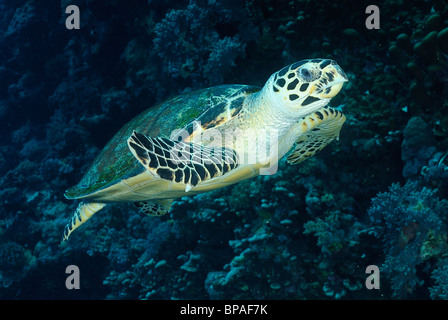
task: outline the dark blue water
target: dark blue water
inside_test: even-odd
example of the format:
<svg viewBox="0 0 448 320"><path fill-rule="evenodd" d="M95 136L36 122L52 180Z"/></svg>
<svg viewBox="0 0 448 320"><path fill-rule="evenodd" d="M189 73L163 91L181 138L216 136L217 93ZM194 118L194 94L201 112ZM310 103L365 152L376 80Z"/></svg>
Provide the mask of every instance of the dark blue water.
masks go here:
<svg viewBox="0 0 448 320"><path fill-rule="evenodd" d="M448 62L448 7L444 1L424 1L411 5L404 1L385 1L366 14L366 7L375 3L360 1L269 1L229 0L153 1L15 1L1 0L0 11L0 299L448 299ZM157 103L183 92L223 84L263 85L273 73L294 62L311 58L335 59L350 79L329 105L341 109L347 118L338 139L312 158L294 167L281 160L278 172L272 176L260 176L220 190L175 201L169 213L161 217L144 216L131 204L110 204L72 234L68 241L60 244L63 230L79 202L65 199L64 191L77 184L106 143L128 120ZM78 10L65 12L68 5L76 5Z"/></svg>

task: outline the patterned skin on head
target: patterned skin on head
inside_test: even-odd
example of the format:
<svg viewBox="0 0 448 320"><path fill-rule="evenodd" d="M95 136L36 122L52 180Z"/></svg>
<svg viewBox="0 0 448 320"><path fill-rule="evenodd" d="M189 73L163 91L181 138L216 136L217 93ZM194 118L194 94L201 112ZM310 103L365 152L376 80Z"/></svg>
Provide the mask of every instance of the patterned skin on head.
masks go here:
<svg viewBox="0 0 448 320"><path fill-rule="evenodd" d="M314 103L324 99L330 99L336 95L342 87L342 84L347 81L347 77L335 61L327 59L312 59L300 61L285 67L271 76L272 91L277 100L296 110L301 108L310 106Z"/></svg>

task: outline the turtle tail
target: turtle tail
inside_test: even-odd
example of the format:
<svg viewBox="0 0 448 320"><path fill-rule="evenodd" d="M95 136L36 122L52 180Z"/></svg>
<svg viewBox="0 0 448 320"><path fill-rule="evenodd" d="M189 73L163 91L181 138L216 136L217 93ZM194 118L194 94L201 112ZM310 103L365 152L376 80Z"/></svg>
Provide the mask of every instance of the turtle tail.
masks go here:
<svg viewBox="0 0 448 320"><path fill-rule="evenodd" d="M69 237L72 232L89 219L98 211L102 209L106 204L102 203L95 202L83 203L81 202L78 206L74 213L72 217L66 225L63 233L62 242L66 241Z"/></svg>

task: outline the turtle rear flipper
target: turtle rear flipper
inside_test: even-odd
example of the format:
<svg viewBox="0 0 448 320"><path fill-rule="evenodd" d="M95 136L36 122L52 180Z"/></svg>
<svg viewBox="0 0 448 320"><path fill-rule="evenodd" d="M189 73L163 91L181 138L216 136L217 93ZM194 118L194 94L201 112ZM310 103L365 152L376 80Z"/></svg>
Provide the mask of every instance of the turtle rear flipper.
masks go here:
<svg viewBox="0 0 448 320"><path fill-rule="evenodd" d="M63 234L62 241L66 241L69 237L72 232L89 219L98 211L102 209L107 204L103 203L94 202L86 203L81 202L78 206L69 222L65 226Z"/></svg>
<svg viewBox="0 0 448 320"><path fill-rule="evenodd" d="M170 209L171 205L174 200L175 199L160 199L162 200L147 201L143 201L135 202L134 205L139 208L142 213L152 216L161 216L167 213Z"/></svg>
<svg viewBox="0 0 448 320"><path fill-rule="evenodd" d="M297 164L311 157L315 154L320 151L331 142L339 137L339 133L346 118L343 113L330 107L325 107L309 115L302 120L299 128L303 132L296 141L294 150L291 152L287 158L288 163L292 165Z"/></svg>
<svg viewBox="0 0 448 320"><path fill-rule="evenodd" d="M238 158L236 152L228 148L210 147L205 147L199 144L183 142L177 142L163 137L151 138L134 131L128 141L128 145L132 153L145 168L155 175L163 179L178 183L184 183L186 186L185 191L188 192L200 182L222 175L237 167L238 163Z"/></svg>

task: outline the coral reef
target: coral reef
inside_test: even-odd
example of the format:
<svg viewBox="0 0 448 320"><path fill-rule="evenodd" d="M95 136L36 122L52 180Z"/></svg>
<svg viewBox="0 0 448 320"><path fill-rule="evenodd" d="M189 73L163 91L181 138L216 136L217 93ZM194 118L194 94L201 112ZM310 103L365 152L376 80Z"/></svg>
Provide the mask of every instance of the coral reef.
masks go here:
<svg viewBox="0 0 448 320"><path fill-rule="evenodd" d="M155 49L161 60L164 73L177 81L187 78L193 86L214 85L223 83L225 74L235 66L235 60L243 55L248 42L256 38L257 32L250 22L247 9L242 1L229 0L225 1L206 0L190 1L186 9L170 10L162 21L156 24L154 30L154 40Z"/></svg>
<svg viewBox="0 0 448 320"><path fill-rule="evenodd" d="M387 192L378 194L372 201L372 205L368 212L370 218L374 226L377 237L381 239L386 257L385 262L381 269L390 277L393 295L398 298L406 298L425 283L425 276L429 276L427 270L432 270L435 266L430 267L432 258L439 258L445 256L448 252L448 229L446 213L448 209L448 200L438 200L436 191L421 186L415 182L408 181L404 186L393 184Z"/></svg>
<svg viewBox="0 0 448 320"><path fill-rule="evenodd" d="M447 258L440 260L438 265L431 274L431 278L435 281L435 285L429 288L431 299L439 299L448 300L448 281L447 283L448 278L446 277L448 270L448 259Z"/></svg>
<svg viewBox="0 0 448 320"><path fill-rule="evenodd" d="M117 1L98 2L87 0L65 1L55 4L45 0L0 1L0 185L0 299L448 299L447 237L448 187L448 6L444 0L423 1L407 7L402 0L384 2L380 6L382 19L380 30L367 30L364 25L367 1L299 1L245 0ZM132 205L118 204L107 206L74 234L68 243L60 244L63 227L78 204L64 199L64 190L77 183L101 149L121 126L140 112L173 95L208 86L229 83L261 85L276 70L299 59L314 58L335 58L350 80L330 104L345 112L347 119L339 139L316 156L294 167L282 160L275 176L261 176L214 192L176 200L170 213L157 219L141 215ZM65 289L65 267L74 264L81 268L81 290ZM81 13L81 30L65 29L66 5L79 5ZM377 265L381 273L381 290L369 290L364 287L367 265Z"/></svg>
<svg viewBox="0 0 448 320"><path fill-rule="evenodd" d="M401 147L401 157L404 162L403 177L407 178L411 178L419 175L424 164L426 164L436 150L436 141L431 129L421 117L413 117L408 122L403 132L403 141Z"/></svg>

